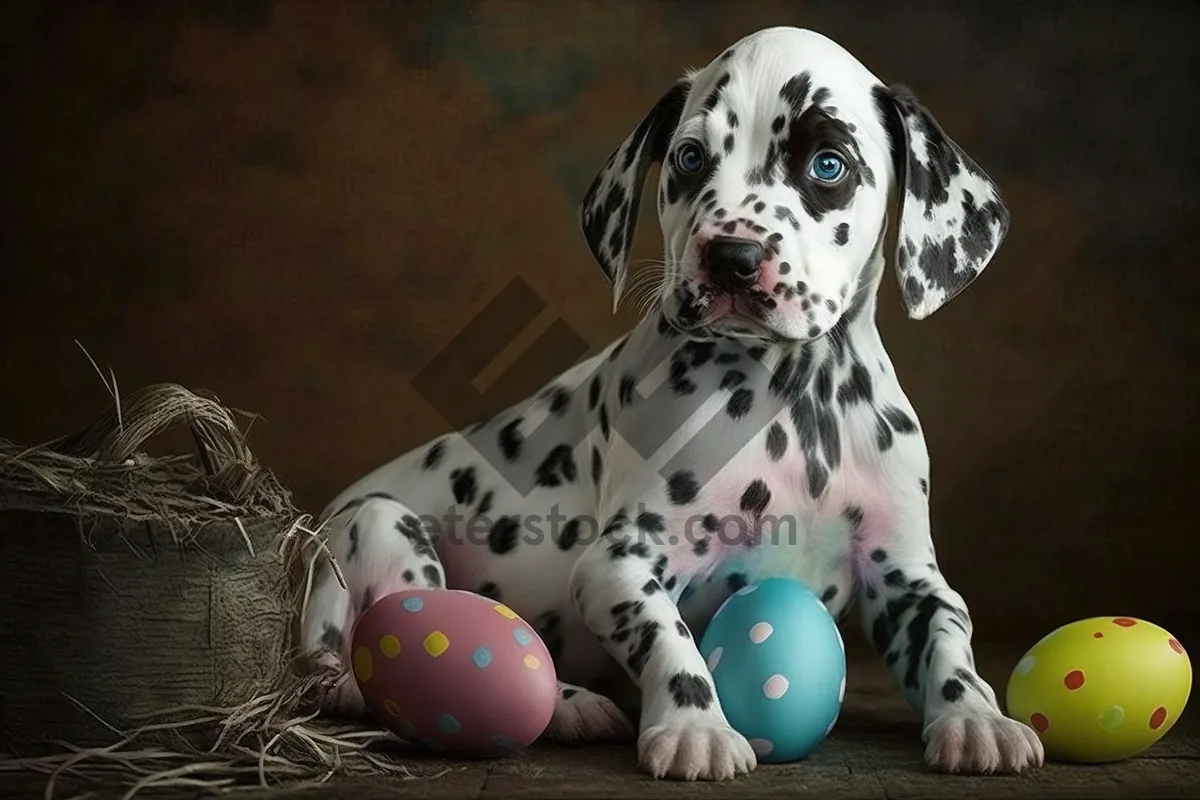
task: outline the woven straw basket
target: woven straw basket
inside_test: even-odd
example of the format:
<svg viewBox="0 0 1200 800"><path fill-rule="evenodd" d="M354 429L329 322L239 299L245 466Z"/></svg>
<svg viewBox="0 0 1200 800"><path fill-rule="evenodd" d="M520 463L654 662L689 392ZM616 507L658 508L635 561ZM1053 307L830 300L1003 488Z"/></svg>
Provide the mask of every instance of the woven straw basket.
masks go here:
<svg viewBox="0 0 1200 800"><path fill-rule="evenodd" d="M278 685L289 666L295 592L279 544L297 514L285 489L253 459L230 412L215 401L170 384L147 387L74 434L28 450L0 441L0 532L4 557L0 561L0 631L5 669L0 672L0 732L7 741L34 743L58 738L83 746L112 744L113 728L124 729L165 708L189 705L238 706ZM151 459L142 452L149 438L181 426L191 430L199 457Z"/></svg>
<svg viewBox="0 0 1200 800"><path fill-rule="evenodd" d="M293 646L314 567L322 557L341 575L311 517L294 509L288 491L251 455L231 409L175 384L157 384L115 401L109 410L78 432L29 449L0 439L0 702L0 772L25 777L49 776L43 797L67 791L120 791L121 798L173 789L215 794L241 788L320 782L340 773L438 778L446 769L415 775L401 760L411 755L393 734L371 722L323 719L317 708L340 675L297 658ZM196 453L152 458L142 448L161 434L190 434Z"/></svg>

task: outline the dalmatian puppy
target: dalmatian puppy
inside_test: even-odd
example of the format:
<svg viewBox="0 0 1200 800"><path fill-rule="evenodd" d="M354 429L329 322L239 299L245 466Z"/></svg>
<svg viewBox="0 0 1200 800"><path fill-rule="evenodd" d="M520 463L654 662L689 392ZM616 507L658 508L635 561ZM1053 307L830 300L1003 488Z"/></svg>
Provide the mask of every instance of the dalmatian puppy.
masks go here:
<svg viewBox="0 0 1200 800"><path fill-rule="evenodd" d="M413 588L470 590L503 602L536 626L563 681L548 738L591 742L634 734L629 718L597 687L616 677L631 680L641 699L636 735L639 765L652 776L720 781L755 768L756 751L727 721L696 641L721 601L753 581L787 575L805 583L838 619L856 605L867 635L924 723L925 758L931 768L968 774L1020 772L1043 762L1042 746L1030 728L1001 714L994 691L975 671L968 606L939 570L930 531L928 455L920 422L898 381L876 326L876 294L885 272L884 242L891 191L900 207L894 269L908 316L921 320L963 291L987 265L1007 233L1010 218L997 187L905 88L886 85L839 45L812 31L777 26L748 36L670 87L607 160L579 208L583 237L619 299L627 285L653 300L641 324L596 354L556 377L527 400L467 430L445 434L379 468L342 492L324 512L325 532L348 588L326 566L317 571L304 624L304 645L330 666L349 665L348 637L358 614L387 593ZM650 284L627 280L643 182L654 164L661 165L656 196L665 254ZM345 678L327 697L330 710L362 714L362 698Z"/></svg>

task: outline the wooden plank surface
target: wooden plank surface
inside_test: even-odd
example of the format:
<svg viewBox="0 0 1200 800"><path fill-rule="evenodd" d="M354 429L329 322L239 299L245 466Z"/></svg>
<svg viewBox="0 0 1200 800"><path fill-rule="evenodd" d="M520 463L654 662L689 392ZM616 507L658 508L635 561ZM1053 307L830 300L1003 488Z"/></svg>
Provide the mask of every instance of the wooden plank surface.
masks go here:
<svg viewBox="0 0 1200 800"><path fill-rule="evenodd" d="M571 798L743 798L810 797L825 800L989 800L1037 798L1200 798L1200 714L1192 707L1161 742L1141 756L1115 764L1086 766L1051 763L1027 776L962 777L930 773L924 766L919 720L892 685L880 663L850 641L850 680L844 712L832 736L809 759L790 765L762 765L751 774L720 785L654 780L638 771L633 744L598 747L567 747L539 744L511 758L489 761L448 761L414 755L409 765L413 777L405 780L375 777L340 778L319 786L282 788L236 794L247 800L383 800L387 798L432 798L436 800L489 800L501 798L564 800ZM1003 646L981 648L980 661L982 674L1001 691L1009 670L1022 650ZM26 776L0 790L0 796L41 797L42 781ZM169 797L190 798L198 795L181 793Z"/></svg>

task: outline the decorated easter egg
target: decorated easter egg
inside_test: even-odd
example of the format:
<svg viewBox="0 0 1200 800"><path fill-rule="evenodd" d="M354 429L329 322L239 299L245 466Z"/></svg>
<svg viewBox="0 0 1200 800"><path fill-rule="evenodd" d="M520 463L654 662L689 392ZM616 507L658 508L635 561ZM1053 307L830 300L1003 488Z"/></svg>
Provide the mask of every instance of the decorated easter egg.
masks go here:
<svg viewBox="0 0 1200 800"><path fill-rule="evenodd" d="M369 711L385 726L405 740L429 749L468 756L491 757L516 751L532 743L549 725L557 697L556 673L550 656L539 635L509 607L467 591L421 589L397 592L379 599L357 620L352 637L353 672Z"/></svg>
<svg viewBox="0 0 1200 800"><path fill-rule="evenodd" d="M840 712L846 685L846 661L844 645L836 624L822 602L800 582L785 578L771 578L739 589L719 607L703 634L700 650L713 677L717 697L731 726L748 739L761 763L793 762L813 752L832 730Z"/></svg>
<svg viewBox="0 0 1200 800"><path fill-rule="evenodd" d="M1178 640L1161 627L1143 620L1125 617L1097 617L1077 621L1057 628L1037 643L1016 663L1007 687L1007 714L1032 726L1041 740L1048 758L1076 762L1095 763L1121 760L1145 750L1168 732L1180 716L1190 695L1192 672L1188 655Z"/></svg>

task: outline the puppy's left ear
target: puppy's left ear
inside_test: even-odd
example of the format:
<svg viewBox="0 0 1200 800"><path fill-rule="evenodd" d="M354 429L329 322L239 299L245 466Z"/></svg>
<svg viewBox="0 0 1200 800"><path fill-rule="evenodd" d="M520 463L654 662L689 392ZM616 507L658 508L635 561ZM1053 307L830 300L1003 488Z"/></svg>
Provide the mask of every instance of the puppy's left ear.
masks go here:
<svg viewBox="0 0 1200 800"><path fill-rule="evenodd" d="M890 135L900 209L895 267L900 285L902 299L910 319L924 319L963 291L986 267L1009 231L1010 215L999 190L986 173L948 135L906 87L896 85L875 88L875 103Z"/></svg>
<svg viewBox="0 0 1200 800"><path fill-rule="evenodd" d="M690 86L690 80L681 80L666 92L613 153L593 181L578 209L578 217L587 245L612 286L615 311L626 278L630 253L635 234L644 182L652 164L661 162L680 119Z"/></svg>

